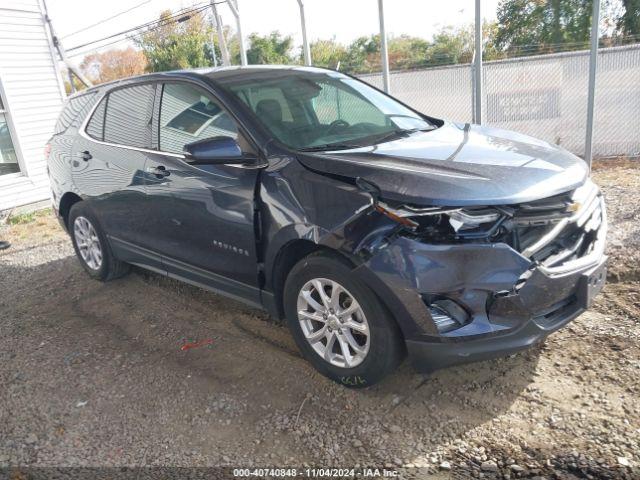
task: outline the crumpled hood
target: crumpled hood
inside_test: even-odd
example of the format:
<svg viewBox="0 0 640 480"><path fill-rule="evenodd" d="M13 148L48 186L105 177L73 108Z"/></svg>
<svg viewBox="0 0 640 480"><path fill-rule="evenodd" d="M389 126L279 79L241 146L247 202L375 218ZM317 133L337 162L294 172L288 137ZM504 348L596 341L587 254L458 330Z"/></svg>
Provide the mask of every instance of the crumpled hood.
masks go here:
<svg viewBox="0 0 640 480"><path fill-rule="evenodd" d="M404 138L372 146L346 150L299 155L299 160L307 167L320 172L355 178L360 177L378 186L384 199L421 205L433 205L454 206L511 204L530 201L569 191L584 183L588 173L587 164L579 158L563 149L532 137L491 127L445 122L443 126L430 132L418 132Z"/></svg>

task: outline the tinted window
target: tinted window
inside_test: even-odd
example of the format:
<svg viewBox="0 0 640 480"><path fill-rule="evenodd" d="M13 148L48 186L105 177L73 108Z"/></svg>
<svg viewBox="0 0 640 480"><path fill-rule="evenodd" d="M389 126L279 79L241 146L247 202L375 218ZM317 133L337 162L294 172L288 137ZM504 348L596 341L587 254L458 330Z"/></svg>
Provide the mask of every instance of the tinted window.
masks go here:
<svg viewBox="0 0 640 480"><path fill-rule="evenodd" d="M60 134L66 131L68 127L69 127L84 109L84 114L85 116L92 102L91 101L95 97L95 93L92 93L83 95L69 99L66 103L55 126L54 135Z"/></svg>
<svg viewBox="0 0 640 480"><path fill-rule="evenodd" d="M159 126L160 134L160 150L173 153L183 153L185 145L204 139L219 136L228 136L237 139L238 131L234 121L209 94L202 90L185 84L165 84L163 89L161 105Z"/></svg>
<svg viewBox="0 0 640 480"><path fill-rule="evenodd" d="M93 138L101 141L103 140L104 126L105 109L106 105L107 97L105 96L95 110L90 120L87 125L86 129L86 133Z"/></svg>
<svg viewBox="0 0 640 480"><path fill-rule="evenodd" d="M336 72L317 72L297 70L265 70L245 78L229 75L215 79L248 105L258 119L270 132L273 136L288 146L298 149L329 149L333 145L339 147L373 145L381 141L389 141L396 136L419 130L430 130L436 127L421 116L390 97L362 82Z"/></svg>
<svg viewBox="0 0 640 480"><path fill-rule="evenodd" d="M360 96L355 92L347 90L340 84L335 83L317 82L320 89L317 96L312 99L312 107L320 123L324 125L329 125L337 121L345 121L352 125L361 122L367 123L384 127L387 123L387 118L384 113L364 98Z"/></svg>
<svg viewBox="0 0 640 480"><path fill-rule="evenodd" d="M280 112L282 122L292 122L293 120L291 109L283 93L282 89L271 87L265 85L261 85L257 87L252 87L242 91L243 95L243 100L255 111L259 112L265 109L265 104L268 108L269 102Z"/></svg>
<svg viewBox="0 0 640 480"><path fill-rule="evenodd" d="M151 141L152 115L155 90L155 84L145 84L122 88L110 92L107 100L104 130L104 141L111 143L142 148L152 148Z"/></svg>

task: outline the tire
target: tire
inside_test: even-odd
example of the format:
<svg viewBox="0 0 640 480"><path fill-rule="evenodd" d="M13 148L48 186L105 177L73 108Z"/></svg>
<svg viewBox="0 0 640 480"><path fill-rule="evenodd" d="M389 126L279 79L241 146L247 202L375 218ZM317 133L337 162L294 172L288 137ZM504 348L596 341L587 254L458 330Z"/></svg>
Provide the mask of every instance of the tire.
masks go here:
<svg viewBox="0 0 640 480"><path fill-rule="evenodd" d="M106 237L96 217L89 206L84 202L78 202L72 206L69 215L68 230L71 237L75 252L84 269L92 278L102 281L107 281L121 277L129 272L130 265L120 261L114 257ZM79 243L86 245L88 236L92 243L97 245L101 255L99 259L94 255L87 254L88 247L79 245Z"/></svg>
<svg viewBox="0 0 640 480"><path fill-rule="evenodd" d="M371 289L354 276L346 263L327 253L321 252L312 254L298 262L291 270L285 282L284 295L284 306L287 322L298 347L306 359L321 373L338 383L350 388L361 388L373 385L395 369L404 358L405 347L398 325L386 308ZM329 309L325 303L320 303L321 297L319 287L324 291L328 305L339 308ZM331 297L335 287L338 294L335 302ZM322 315L327 315L326 319L318 320ZM357 303L349 302L352 297ZM344 354L345 344L348 353ZM347 315L354 308L354 313ZM331 349L327 348L331 341Z"/></svg>

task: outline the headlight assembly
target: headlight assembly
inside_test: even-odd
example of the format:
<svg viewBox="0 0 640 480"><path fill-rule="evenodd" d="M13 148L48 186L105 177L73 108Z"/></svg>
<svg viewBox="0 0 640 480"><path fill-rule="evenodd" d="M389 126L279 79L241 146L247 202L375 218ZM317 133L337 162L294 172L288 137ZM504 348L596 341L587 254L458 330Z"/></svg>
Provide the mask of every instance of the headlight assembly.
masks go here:
<svg viewBox="0 0 640 480"><path fill-rule="evenodd" d="M438 234L439 237L446 236L450 238L481 238L485 236L489 236L496 231L505 216L499 210L489 207L460 208L446 207L433 207L419 208L405 205L398 207L392 207L382 202L377 202L376 210L412 231L418 234Z"/></svg>

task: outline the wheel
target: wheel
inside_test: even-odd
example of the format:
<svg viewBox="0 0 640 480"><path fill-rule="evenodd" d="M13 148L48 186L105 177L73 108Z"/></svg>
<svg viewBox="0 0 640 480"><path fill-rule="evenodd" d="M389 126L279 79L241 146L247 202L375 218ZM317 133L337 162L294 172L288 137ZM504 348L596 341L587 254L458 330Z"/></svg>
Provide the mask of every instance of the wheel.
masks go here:
<svg viewBox="0 0 640 480"><path fill-rule="evenodd" d="M375 294L352 274L349 267L331 255L322 253L310 255L296 264L289 274L285 283L284 298L285 313L289 327L296 342L303 355L317 370L338 383L351 388L361 388L375 384L399 365L404 356L404 344L397 324Z"/></svg>
<svg viewBox="0 0 640 480"><path fill-rule="evenodd" d="M111 250L104 233L101 229L99 223L90 208L83 202L78 202L72 206L69 215L69 223L68 227L76 254L83 267L91 277L102 281L106 281L120 277L128 273L131 266L116 259Z"/></svg>

